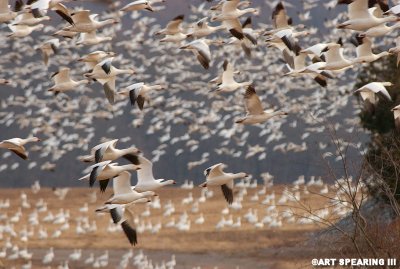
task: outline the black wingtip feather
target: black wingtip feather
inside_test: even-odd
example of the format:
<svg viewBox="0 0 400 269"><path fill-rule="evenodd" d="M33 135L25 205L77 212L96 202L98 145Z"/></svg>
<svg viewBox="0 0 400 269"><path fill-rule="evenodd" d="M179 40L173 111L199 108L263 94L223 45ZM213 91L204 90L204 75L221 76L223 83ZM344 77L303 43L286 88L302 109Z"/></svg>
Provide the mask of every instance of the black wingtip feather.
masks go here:
<svg viewBox="0 0 400 269"><path fill-rule="evenodd" d="M106 179L104 180L99 180L100 190L103 194L107 188L108 184L110 180L111 179Z"/></svg>
<svg viewBox="0 0 400 269"><path fill-rule="evenodd" d="M131 245L136 245L138 243L137 240L137 234L135 229L130 226L127 220L126 220L120 224L123 230Z"/></svg>
<svg viewBox="0 0 400 269"><path fill-rule="evenodd" d="M225 184L221 185L221 188L224 196L226 200L229 204L232 204L233 202L233 191Z"/></svg>

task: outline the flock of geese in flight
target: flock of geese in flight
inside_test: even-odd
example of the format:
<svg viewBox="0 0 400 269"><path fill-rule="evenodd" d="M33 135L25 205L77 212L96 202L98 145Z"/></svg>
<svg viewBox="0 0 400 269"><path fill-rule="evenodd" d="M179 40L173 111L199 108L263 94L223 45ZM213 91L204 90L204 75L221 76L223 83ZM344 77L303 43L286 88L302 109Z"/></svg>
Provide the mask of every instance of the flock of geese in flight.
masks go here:
<svg viewBox="0 0 400 269"><path fill-rule="evenodd" d="M185 147L192 152L198 148L199 142L189 137L194 133L199 133L205 142L214 135L224 138L226 143L214 151L241 157L228 147L231 139L240 145L250 135L246 125L261 124L259 137L269 134L267 141L280 141L284 135L280 130L281 123L287 121L286 115L304 113L305 122L312 122L303 111L310 109L320 115L331 116L347 105L349 87L335 84L347 70L392 54L400 61L400 39L396 38L396 46L375 54L373 40L385 37L384 42L389 43L387 37L400 26L400 5L389 8L386 0L341 0L322 3L326 8L334 10L335 5L347 4L347 12L335 19L326 22L333 32L325 35L330 38L326 43L313 36L315 31L293 23L283 2L274 3L272 15L272 28L265 27L253 28L252 16L260 16L256 1L226 0L211 4L204 2L197 7L191 6L192 11L202 18L184 28L185 15L178 15L163 27L148 16L149 12L162 12L163 5L169 5L168 0L139 0L123 5L117 1L113 3L114 11L102 14L94 14L90 10L72 9L67 0L16 0L13 7L7 0L0 0L0 22L5 23L11 32L1 39L1 49L5 50L8 41L12 49L19 47L18 52L2 56L1 64L19 64L25 58L34 57L35 51L25 49L30 42L43 54L43 63L38 67L38 62L26 63L25 70L3 70L0 83L27 89L22 96L14 96L2 101L2 108L26 106L28 111L20 115L0 111L2 124L9 126L16 120L21 128L31 127L33 134L52 134L47 138L33 136L3 140L0 145L27 161L28 155L25 144L41 142L36 149L52 155L53 162L75 148L87 149L96 129L94 120L119 116L124 113L125 99L133 106L133 111L142 115L133 120L134 125L143 125L144 113L154 113L146 133L166 132L158 138L162 145L154 151L152 160L145 158L138 147L118 148L117 141L128 142L130 138L109 139L93 147L88 155L78 157L82 162L93 163L85 171L86 175L78 179L87 181L91 188L97 181L103 193L112 181L113 195L96 212L109 212L114 223L120 224L132 246L138 243L135 228L124 215L128 207L137 203L145 203L157 195L157 189L177 183L173 180L156 179L153 173L153 162L166 153L165 142L176 143L187 140L186 144L176 151L175 156L180 155ZM229 173L224 171L226 164L217 163L204 170L205 181L200 187L220 186L223 196L230 205L234 202L234 180L248 177L248 173ZM391 82L374 81L356 90L364 101L375 104L379 98L392 99L386 88L392 86ZM283 85L291 84L291 87L307 88L310 83L309 77L313 79L318 90L292 101L285 95L289 89L283 89ZM130 61L114 51L104 49L111 40L118 47L131 52L143 64L136 68L129 67ZM289 109L268 109L257 93L259 88ZM336 38L339 32L348 36L356 48L356 57L351 59L345 49L344 37ZM188 133L178 137L171 137L171 124L188 123ZM182 99L178 94L188 87L195 88L194 95L202 95L194 101ZM279 144L273 150L290 151L305 151L307 146ZM250 146L246 158L264 152L265 148L259 145ZM105 94L94 97L88 86L100 84ZM133 30L127 25L122 26L124 15L136 20ZM203 155L201 160L189 164L191 168L204 164L209 158L209 153ZM69 134L61 129L73 128L87 133L86 138L75 133ZM246 68L248 80L239 80L244 71L236 68L235 61ZM309 10L318 5L319 1L307 0L302 4ZM77 55L75 47L91 48L86 55ZM30 85L31 80L52 78L39 86ZM119 31L123 36L133 36L133 40L113 40ZM324 90L331 83L337 86L337 92L331 94ZM214 79L206 72L212 68L221 69ZM135 46L143 46L152 57L140 54ZM145 80L154 79L154 83L131 81L134 77L141 77ZM133 170L137 175L137 185L131 186L131 174ZM47 70L52 64L59 68L57 72L48 75ZM156 78L146 74L146 67L159 74ZM47 94L54 95L54 101L38 98ZM244 102L246 115L241 116L240 99ZM397 105L393 110L396 118L400 118L400 109ZM314 126L309 132L322 132L324 128ZM304 40L315 43L307 47L300 47ZM257 86L255 80L266 80L267 73L271 78ZM226 122L235 116L232 127L226 127ZM114 161L125 159L129 164L120 165ZM72 99L73 91L79 94L79 100ZM116 68L115 63L126 64L125 68ZM309 12L302 15L304 21L309 20ZM222 55L221 67L214 66ZM84 107L84 117L80 116L79 107ZM52 22L58 20L64 21L55 27ZM167 83L169 77L174 77L174 83ZM48 93L39 92L48 85ZM59 151L60 140L66 143ZM289 124L295 129L297 120ZM310 106L296 105L299 101ZM321 104L328 105L322 112ZM157 177L163 171L154 171ZM44 36L37 38L39 30ZM40 121L31 120L40 116ZM320 143L321 150L327 147ZM164 97L166 93L173 96Z"/></svg>

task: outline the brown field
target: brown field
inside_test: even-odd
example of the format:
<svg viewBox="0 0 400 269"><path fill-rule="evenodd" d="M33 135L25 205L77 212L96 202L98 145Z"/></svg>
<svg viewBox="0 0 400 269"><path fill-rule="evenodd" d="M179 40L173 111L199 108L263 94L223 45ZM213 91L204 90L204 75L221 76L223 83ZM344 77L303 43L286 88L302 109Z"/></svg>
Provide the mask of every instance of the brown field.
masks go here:
<svg viewBox="0 0 400 269"><path fill-rule="evenodd" d="M266 195L260 195L259 201L250 201L250 197L261 188L247 190L247 194L242 201L243 209L236 211L230 209L234 222L238 216L242 216L241 228L224 228L217 231L215 227L221 218L221 212L227 205L219 189L212 189L215 195L199 205L199 213L191 213L192 204L183 206L180 201L192 191L194 199L200 197L200 189L186 190L175 188L169 188L158 191L161 202L161 209L150 209L151 213L150 217L140 217L140 220L154 224L161 222L163 226L159 232L155 234L146 231L138 235L138 245L132 248L135 254L140 249L154 261L169 260L172 254L176 255L177 264L176 268L192 268L196 266L203 268L250 268L310 268L310 261L317 255L315 248L307 247L303 244L309 237L311 233L321 228L315 224L283 223L282 227L272 229L267 226L256 228L242 217L251 208L258 210L259 222L267 213L265 209L270 205L260 204ZM59 200L50 189L43 189L38 193L34 195L30 189L0 189L0 200L10 199L11 206L7 209L0 209L0 214L6 214L9 219L0 221L0 225L5 224L18 210L21 204L20 196L23 191L27 194L31 209L22 209L22 218L14 226L14 231L18 232L25 228L33 229L34 235L26 242L21 242L18 237L10 238L12 242L22 248L26 246L34 253L32 261L33 268L45 268L41 262L43 255L50 247L54 247L56 256L51 265L55 268L75 249L79 248L83 249L82 262L69 262L70 268L92 268L81 265L91 251L100 256L106 249L110 250L110 259L109 268L115 268L120 256L131 248L122 231L118 230L111 233L107 230L110 220L109 214L97 214L93 211L104 202L112 194L110 189L104 194L98 194L96 203L89 203L89 211L85 213L78 211L89 199L88 194L94 190L83 188L72 188L64 200ZM50 238L53 232L63 224L54 224L41 221L50 211L55 215L59 212L60 207L70 211L69 229L63 232L61 237L54 239ZM29 227L28 216L35 204L40 198L44 199L48 207L47 211L39 213L40 225L46 228L49 237L45 239L39 239L37 233L39 226ZM176 222L185 210L188 214L192 224L190 231L179 231L174 228L163 227L173 216ZM78 216L88 217L90 222L96 221L98 231L80 235L76 234L76 220ZM322 196L310 194L306 196L302 195L301 200L314 208L323 208L327 202ZM168 217L163 216L163 206L170 199L175 205L175 213ZM6 258L2 260L6 268L11 268L14 264L18 267L26 262L20 259L11 261ZM280 197L284 186L277 186L267 191L267 195L274 191L276 195L276 202ZM201 225L194 224L195 219L199 216L200 212L204 213L205 223ZM280 212L295 207L296 203L292 202L284 206L276 206ZM137 205L134 211L139 215L144 210L146 205ZM9 235L4 232L0 247ZM303 214L302 210L294 210L299 214ZM130 263L129 268L136 268Z"/></svg>

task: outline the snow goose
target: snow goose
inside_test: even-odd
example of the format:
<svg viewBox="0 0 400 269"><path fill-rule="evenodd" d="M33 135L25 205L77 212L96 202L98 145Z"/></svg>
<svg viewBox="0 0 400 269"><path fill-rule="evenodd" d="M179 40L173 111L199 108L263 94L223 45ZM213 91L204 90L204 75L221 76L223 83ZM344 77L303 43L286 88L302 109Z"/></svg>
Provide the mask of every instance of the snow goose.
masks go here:
<svg viewBox="0 0 400 269"><path fill-rule="evenodd" d="M24 37L30 35L34 30L38 30L43 28L45 26L42 24L40 24L32 26L26 25L12 25L8 24L8 26L12 32L6 36L11 37Z"/></svg>
<svg viewBox="0 0 400 269"><path fill-rule="evenodd" d="M361 96L364 101L368 101L372 104L376 104L377 100L376 98L376 94L380 93L381 94L387 99L392 102L392 99L386 88L387 87L393 86L393 83L389 82L372 82L367 84L356 90L355 91L355 92L359 92Z"/></svg>
<svg viewBox="0 0 400 269"><path fill-rule="evenodd" d="M106 58L109 57L114 57L116 53L112 52L96 51L94 51L78 59L78 61L83 62L87 65L87 67L91 70L100 62Z"/></svg>
<svg viewBox="0 0 400 269"><path fill-rule="evenodd" d="M30 11L25 11L24 13L20 14L13 20L12 25L26 25L33 26L41 22L50 20L50 17L48 16L44 16L38 9L34 9Z"/></svg>
<svg viewBox="0 0 400 269"><path fill-rule="evenodd" d="M36 48L36 49L40 49L42 53L44 63L46 66L48 65L49 57L54 54L57 54L58 50L59 45L60 47L60 42L58 38L53 38L55 39L51 39L43 43L37 47Z"/></svg>
<svg viewBox="0 0 400 269"><path fill-rule="evenodd" d="M242 173L225 173L222 169L226 166L222 163L218 163L208 168L203 172L206 177L206 182L202 183L199 187L217 186L221 186L222 191L225 198L228 203L232 205L233 199L233 180L239 178L248 177L247 173L240 172Z"/></svg>
<svg viewBox="0 0 400 269"><path fill-rule="evenodd" d="M134 186L134 190L139 192L152 191L153 191L167 185L175 184L177 183L173 180L155 179L153 173L153 165L151 161L142 156L138 156L141 169L137 171L138 181L136 185Z"/></svg>
<svg viewBox="0 0 400 269"><path fill-rule="evenodd" d="M145 0L139 0L135 1L126 5L119 10L124 11L136 11L145 9L150 11L153 12L155 12L154 11L151 5L151 1Z"/></svg>
<svg viewBox="0 0 400 269"><path fill-rule="evenodd" d="M25 160L29 159L25 148L24 145L31 142L36 142L40 141L40 139L36 137L30 137L25 139L17 138L11 138L13 139L4 140L0 142L0 148L4 148L9 150L13 152L23 159Z"/></svg>
<svg viewBox="0 0 400 269"><path fill-rule="evenodd" d="M99 36L97 35L95 29L94 31L88 32L84 32L80 34L80 37L78 41L77 40L77 45L95 45L104 42L113 40L111 36Z"/></svg>
<svg viewBox="0 0 400 269"><path fill-rule="evenodd" d="M110 163L113 162L109 160L97 163L89 167L90 173L80 178L79 180L89 180L90 187L92 187L95 181L99 181L101 193L105 191L109 182L109 180L117 176L121 173L128 170L136 170L140 169L140 165L131 164L118 166L118 163Z"/></svg>
<svg viewBox="0 0 400 269"><path fill-rule="evenodd" d="M79 158L81 160L85 162L94 162L98 163L104 161L113 161L117 159L122 157L129 161L133 164L138 165L140 164L137 154L141 151L135 147L131 147L124 149L116 149L115 146L119 139L113 139L115 140L108 141L100 144L96 146L91 149L91 154L87 156L83 156Z"/></svg>
<svg viewBox="0 0 400 269"><path fill-rule="evenodd" d="M397 55L397 59L396 64L398 68L400 61L400 37L397 37L396 40L396 47L390 48L388 52L392 54L396 54Z"/></svg>
<svg viewBox="0 0 400 269"><path fill-rule="evenodd" d="M275 7L272 13L272 20L274 28L273 30L268 31L264 33L265 35L272 34L279 31L284 29L288 29L292 28L291 23L292 25L292 19L288 16L285 8L282 2L279 2Z"/></svg>
<svg viewBox="0 0 400 269"><path fill-rule="evenodd" d="M140 83L136 83L131 85L127 87L123 90L117 93L124 96L129 96L129 97L132 107L136 102L140 110L143 110L146 99L149 103L150 97L149 99L148 93L154 90L163 90L167 88L163 85L146 85L145 83L141 82Z"/></svg>
<svg viewBox="0 0 400 269"><path fill-rule="evenodd" d="M208 69L210 65L211 57L211 52L209 46L211 44L217 44L221 45L225 43L224 41L216 40L198 39L180 47L180 49L185 49L193 51L193 52L197 58L197 59L204 69Z"/></svg>
<svg viewBox="0 0 400 269"><path fill-rule="evenodd" d="M391 109L391 110L393 113L394 117L395 125L398 130L400 130L400 105L398 105Z"/></svg>
<svg viewBox="0 0 400 269"><path fill-rule="evenodd" d="M51 76L54 81L55 85L51 87L48 91L54 92L55 95L57 95L61 92L65 92L70 90L74 90L81 85L90 83L87 79L76 81L72 80L70 76L70 68L62 68L57 72L55 73Z"/></svg>
<svg viewBox="0 0 400 269"><path fill-rule="evenodd" d="M102 84L106 97L110 104L114 103L115 90L115 86L116 76L120 74L133 74L136 72L132 69L119 69L115 68L112 64L113 57L110 57L103 60L96 65L91 72L84 74L87 78L95 79Z"/></svg>
<svg viewBox="0 0 400 269"><path fill-rule="evenodd" d="M234 72L233 65L227 61L224 61L223 67L224 71L222 75L222 81L214 91L221 92L231 92L241 87L247 87L251 85L253 83L249 82L243 82L239 83L235 81L233 76Z"/></svg>
<svg viewBox="0 0 400 269"><path fill-rule="evenodd" d="M245 105L247 111L247 115L240 119L235 121L236 123L245 124L253 124L262 123L275 116L287 115L289 113L282 111L275 111L270 109L268 110L263 110L261 102L258 96L255 91L255 88L252 86L248 86L244 95Z"/></svg>
<svg viewBox="0 0 400 269"><path fill-rule="evenodd" d="M372 43L370 39L366 37L362 37L358 35L357 37L356 35L356 40L358 44L356 48L356 50L357 58L352 61L355 63L369 63L377 60L382 57L390 55L389 51L384 51L377 54L372 53Z"/></svg>
<svg viewBox="0 0 400 269"><path fill-rule="evenodd" d="M108 200L107 200L105 204L128 204L136 201L143 198L149 198L157 195L152 191L147 191L140 193L132 189L131 182L131 174L125 171L116 178L115 177L113 187L114 195Z"/></svg>
<svg viewBox="0 0 400 269"><path fill-rule="evenodd" d="M244 36L242 40L232 37L228 44L239 44L243 50L246 56L249 57L251 56L251 48L257 45L257 39L260 34L259 31L256 31L252 29L252 21L251 17L248 17L242 24L242 28Z"/></svg>
<svg viewBox="0 0 400 269"><path fill-rule="evenodd" d="M369 10L369 2L375 3L375 1L363 0L338 0L338 4L348 4L348 15L349 19L347 21L340 23L337 27L341 29L350 29L358 31L366 31L370 28L374 27L387 22L396 21L400 19L395 16L391 16L379 18L374 15L373 11L375 7L371 10Z"/></svg>
<svg viewBox="0 0 400 269"><path fill-rule="evenodd" d="M207 21L209 17L205 17L197 22L189 28L189 33L188 31L187 37L191 37L200 38L205 37L216 32L217 31L225 28L226 27L222 25L216 26L210 26Z"/></svg>
<svg viewBox="0 0 400 269"><path fill-rule="evenodd" d="M0 85L7 84L11 83L10 82L9 80L2 78L0 78Z"/></svg>
<svg viewBox="0 0 400 269"><path fill-rule="evenodd" d="M169 22L165 28L155 33L155 35L173 35L177 34L182 33L182 30L181 25L184 19L184 15L179 15L177 16Z"/></svg>
<svg viewBox="0 0 400 269"><path fill-rule="evenodd" d="M338 72L343 71L353 66L354 62L354 61L344 58L342 45L337 43L329 43L325 49L324 50L324 55L326 62L319 66L318 69L336 71Z"/></svg>
<svg viewBox="0 0 400 269"><path fill-rule="evenodd" d="M234 36L239 39L243 39L244 37L242 26L238 18L248 13L258 14L258 10L254 8L248 8L240 10L237 7L241 0L229 0L222 3L221 13L211 18L211 21L221 21L227 30Z"/></svg>
<svg viewBox="0 0 400 269"><path fill-rule="evenodd" d="M0 0L0 23L3 23L8 22L14 19L18 14L24 4L22 0L19 0L15 1L15 4L14 11L11 10L9 6L9 1L7 0Z"/></svg>
<svg viewBox="0 0 400 269"><path fill-rule="evenodd" d="M64 30L75 32L84 32L88 33L94 31L107 25L119 23L116 19L109 19L102 21L98 21L94 18L98 15L96 14L90 14L90 10L80 10L82 11L78 11L71 14L71 19L73 22L73 24L64 28Z"/></svg>

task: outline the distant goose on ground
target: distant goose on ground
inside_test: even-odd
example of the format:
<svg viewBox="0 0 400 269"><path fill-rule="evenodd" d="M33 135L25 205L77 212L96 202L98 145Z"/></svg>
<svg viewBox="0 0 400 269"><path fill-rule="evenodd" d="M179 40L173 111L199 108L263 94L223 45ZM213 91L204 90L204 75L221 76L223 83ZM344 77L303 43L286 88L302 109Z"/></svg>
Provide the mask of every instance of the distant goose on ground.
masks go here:
<svg viewBox="0 0 400 269"><path fill-rule="evenodd" d="M123 157L129 161L133 164L138 165L140 164L137 154L141 151L135 147L131 147L124 149L116 149L115 146L119 139L115 139L110 141L105 142L96 146L91 149L91 155L81 157L80 160L87 162L94 162L98 163L104 161L113 161L119 158Z"/></svg>
<svg viewBox="0 0 400 269"><path fill-rule="evenodd" d="M223 67L224 71L222 75L222 81L214 91L219 92L231 92L241 87L247 87L251 85L253 83L249 82L243 82L239 83L235 81L233 76L234 72L233 65L227 61L225 61Z"/></svg>
<svg viewBox="0 0 400 269"><path fill-rule="evenodd" d="M48 91L54 92L55 95L57 95L61 92L64 92L72 90L76 90L79 86L84 84L88 84L90 82L86 79L77 81L72 80L70 76L70 68L62 68L51 76L54 81L55 85L51 87Z"/></svg>
<svg viewBox="0 0 400 269"><path fill-rule="evenodd" d="M29 159L25 148L24 145L31 142L36 142L40 141L40 139L36 137L30 137L25 139L17 138L11 138L13 139L4 140L0 142L0 148L4 148L9 150L13 152L23 159L25 160Z"/></svg>
<svg viewBox="0 0 400 269"><path fill-rule="evenodd" d="M386 88L387 87L393 86L393 83L389 82L371 82L356 90L355 89L355 93L359 92L361 96L364 101L368 101L372 104L376 104L377 100L375 95L379 93L383 95L387 100L392 101L392 99Z"/></svg>
<svg viewBox="0 0 400 269"><path fill-rule="evenodd" d="M132 170L136 170L140 169L140 165L131 164L118 166L118 163L110 163L113 161L102 161L104 162L97 163L89 167L91 171L90 173L80 178L79 180L89 180L90 187L93 187L95 180L99 181L101 193L105 191L109 182L109 180L117 176L125 171Z"/></svg>
<svg viewBox="0 0 400 269"><path fill-rule="evenodd" d="M154 12L154 11L151 5L151 1L145 0L138 0L136 1L135 1L126 5L119 10L124 11L133 11L144 10L144 9Z"/></svg>
<svg viewBox="0 0 400 269"><path fill-rule="evenodd" d="M206 177L206 182L202 183L199 187L217 186L221 186L222 191L225 198L228 203L231 204L233 203L233 187L234 183L233 180L240 178L248 177L247 173L240 172L242 173L225 173L222 169L226 166L222 163L218 163L208 168L203 172Z"/></svg>
<svg viewBox="0 0 400 269"><path fill-rule="evenodd" d="M365 31L371 28L387 22L399 20L399 18L395 16L390 16L378 18L373 13L370 9L369 3L376 3L376 1L362 0L338 0L338 4L348 4L348 15L349 19L346 21L338 25L337 28L343 29L351 29L357 31ZM377 6L372 8L378 8Z"/></svg>
<svg viewBox="0 0 400 269"><path fill-rule="evenodd" d="M175 184L177 183L173 180L155 179L153 173L153 165L151 161L142 156L138 156L141 169L137 171L138 183L134 186L134 190L139 192L152 191L156 190L164 186L171 185L171 184Z"/></svg>
<svg viewBox="0 0 400 269"><path fill-rule="evenodd" d="M121 69L115 68L112 64L113 57L109 57L100 62L95 66L91 72L84 74L88 78L94 79L103 85L103 87L106 97L110 104L114 104L115 92L115 88L116 76L122 74L133 74L136 72L132 69Z"/></svg>
<svg viewBox="0 0 400 269"><path fill-rule="evenodd" d="M126 172L120 173L119 177L114 178L114 182L113 187L114 195L108 200L107 200L105 204L128 204L140 199L145 198L149 198L157 195L152 191L147 191L140 193L132 189L131 182L131 173L124 171Z"/></svg>
<svg viewBox="0 0 400 269"><path fill-rule="evenodd" d="M134 106L136 102L140 110L143 110L145 101L149 101L150 99L148 95L150 91L157 90L163 90L167 88L163 85L146 85L145 83L141 82L140 83L136 83L131 85L127 87L123 90L117 93L124 96L129 96L130 101L132 106Z"/></svg>
<svg viewBox="0 0 400 269"><path fill-rule="evenodd" d="M282 111L275 111L271 109L267 110L263 110L261 102L255 91L255 89L252 85L247 87L244 97L245 105L247 113L246 116L236 121L236 123L245 124L253 124L262 123L273 117L278 116L286 115L289 113Z"/></svg>

